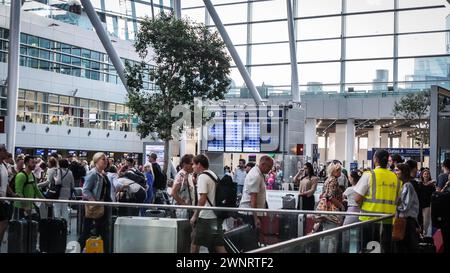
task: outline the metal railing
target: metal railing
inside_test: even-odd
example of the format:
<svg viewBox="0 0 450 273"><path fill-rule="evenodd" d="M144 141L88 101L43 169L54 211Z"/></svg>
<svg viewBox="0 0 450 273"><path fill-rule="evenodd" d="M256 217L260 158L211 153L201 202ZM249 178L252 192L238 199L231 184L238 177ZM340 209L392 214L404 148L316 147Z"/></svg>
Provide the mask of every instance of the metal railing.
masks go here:
<svg viewBox="0 0 450 273"><path fill-rule="evenodd" d="M344 231L350 230L360 226L367 225L378 222L391 218L395 215L384 214L382 217L375 219L354 223L347 225L335 228L325 231L318 232L313 234L307 235L297 238L292 239L278 243L247 252L248 253L272 253L281 250L285 248L292 247L304 244L315 241L323 237L338 234Z"/></svg>
<svg viewBox="0 0 450 273"><path fill-rule="evenodd" d="M294 210L282 209L268 209L228 207L206 207L195 206L159 204L137 203L108 202L94 201L65 200L63 199L40 199L34 198L0 197L0 200L9 201L23 201L43 203L55 203L87 205L101 205L113 207L134 207L154 209L181 209L208 210L246 212L257 212L287 214L299 214L322 215L356 216L384 217L387 214L373 213L338 212L324 211Z"/></svg>

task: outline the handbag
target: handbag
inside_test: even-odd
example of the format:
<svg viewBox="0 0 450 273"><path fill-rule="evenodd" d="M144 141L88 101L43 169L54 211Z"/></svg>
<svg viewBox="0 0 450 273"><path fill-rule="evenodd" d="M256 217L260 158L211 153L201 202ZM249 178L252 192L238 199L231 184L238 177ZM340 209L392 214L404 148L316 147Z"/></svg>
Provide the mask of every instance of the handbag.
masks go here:
<svg viewBox="0 0 450 273"><path fill-rule="evenodd" d="M105 209L103 205L87 205L86 203L85 208L85 218L92 219L98 219L102 217L104 215ZM103 201L106 193L106 190L104 178L103 177L102 184L102 188L101 192L100 199L99 201Z"/></svg>
<svg viewBox="0 0 450 273"><path fill-rule="evenodd" d="M85 218L92 219L97 219L101 218L104 214L104 206L102 205L85 205Z"/></svg>
<svg viewBox="0 0 450 273"><path fill-rule="evenodd" d="M403 240L405 236L406 226L407 219L403 217L399 217L397 215L394 219L394 221L392 231L392 240L395 241L399 241Z"/></svg>

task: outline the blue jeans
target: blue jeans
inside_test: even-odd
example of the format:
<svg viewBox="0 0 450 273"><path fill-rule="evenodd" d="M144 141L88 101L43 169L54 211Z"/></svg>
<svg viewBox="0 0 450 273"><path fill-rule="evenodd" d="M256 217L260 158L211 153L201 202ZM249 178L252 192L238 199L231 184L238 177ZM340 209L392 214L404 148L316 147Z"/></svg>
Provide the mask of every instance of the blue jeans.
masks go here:
<svg viewBox="0 0 450 273"><path fill-rule="evenodd" d="M243 193L243 189L244 185L237 185L237 194L242 194Z"/></svg>

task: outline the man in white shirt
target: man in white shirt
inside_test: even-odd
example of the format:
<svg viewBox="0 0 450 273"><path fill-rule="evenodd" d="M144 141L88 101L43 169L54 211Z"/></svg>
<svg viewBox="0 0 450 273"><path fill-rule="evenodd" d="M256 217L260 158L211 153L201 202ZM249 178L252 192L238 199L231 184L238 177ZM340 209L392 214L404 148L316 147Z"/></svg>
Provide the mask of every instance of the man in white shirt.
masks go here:
<svg viewBox="0 0 450 273"><path fill-rule="evenodd" d="M8 186L8 169L6 163L4 162L7 157L7 152L5 146L1 144L0 149L0 197L6 197L6 194ZM8 203L4 201L0 201L0 247L1 249L1 244L3 240L4 234L7 228L9 219L9 208L10 208Z"/></svg>
<svg viewBox="0 0 450 273"><path fill-rule="evenodd" d="M267 174L272 168L274 163L272 158L268 156L262 156L258 166L253 167L247 175L245 179L243 193L240 205L241 208L265 208L266 200L266 191L265 178L264 174ZM258 229L260 228L260 221L258 217L257 213L253 213L253 218L249 217L243 219L248 223L249 223Z"/></svg>
<svg viewBox="0 0 450 273"><path fill-rule="evenodd" d="M196 210L190 221L193 226L193 230L191 248L191 253L198 253L201 245L210 248L214 247L217 253L226 253L224 245L222 228L213 210ZM198 206L203 207L210 207L215 205L215 196L218 178L216 174L208 169L209 167L209 159L204 155L200 154L193 158L194 163L193 168L194 172L198 174L197 182L198 192Z"/></svg>
<svg viewBox="0 0 450 273"><path fill-rule="evenodd" d="M242 194L245 180L246 174L247 174L245 170L246 165L246 161L244 159L240 159L239 162L239 164L235 171L233 180L234 180L235 183L237 183L237 194Z"/></svg>

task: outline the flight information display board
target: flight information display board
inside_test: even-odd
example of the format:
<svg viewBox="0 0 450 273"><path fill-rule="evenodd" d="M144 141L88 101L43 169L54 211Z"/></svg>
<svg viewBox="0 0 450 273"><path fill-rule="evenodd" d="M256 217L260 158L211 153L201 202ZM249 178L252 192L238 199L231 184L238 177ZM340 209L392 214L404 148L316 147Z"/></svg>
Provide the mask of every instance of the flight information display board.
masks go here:
<svg viewBox="0 0 450 273"><path fill-rule="evenodd" d="M208 151L216 151L223 152L225 143L224 142L224 128L223 123L214 123L208 129L208 138L207 147Z"/></svg>
<svg viewBox="0 0 450 273"><path fill-rule="evenodd" d="M225 151L228 152L242 152L242 121L240 120L226 120L225 123L225 135Z"/></svg>
<svg viewBox="0 0 450 273"><path fill-rule="evenodd" d="M244 127L243 151L244 152L260 152L260 129L259 122L245 122Z"/></svg>

